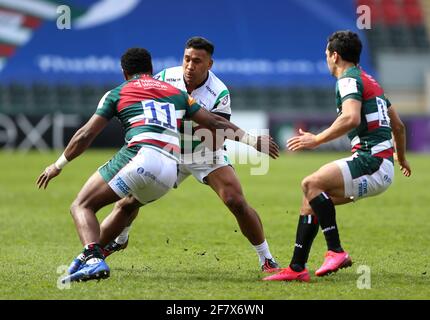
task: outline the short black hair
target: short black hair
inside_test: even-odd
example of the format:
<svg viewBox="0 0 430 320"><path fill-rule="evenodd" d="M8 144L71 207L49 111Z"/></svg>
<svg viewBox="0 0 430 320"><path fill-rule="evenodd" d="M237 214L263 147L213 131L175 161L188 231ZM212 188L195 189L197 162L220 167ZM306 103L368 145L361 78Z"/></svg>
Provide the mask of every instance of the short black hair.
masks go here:
<svg viewBox="0 0 430 320"><path fill-rule="evenodd" d="M121 64L123 71L130 76L141 73L149 73L152 75L153 71L152 60L151 55L149 51L143 48L129 48L123 55L121 58Z"/></svg>
<svg viewBox="0 0 430 320"><path fill-rule="evenodd" d="M214 52L214 45L208 40L202 37L197 36L189 39L186 43L185 49L186 48L187 49L191 48L196 49L200 49L204 50L210 54L212 56Z"/></svg>
<svg viewBox="0 0 430 320"><path fill-rule="evenodd" d="M337 52L341 56L343 60L357 64L360 62L360 57L362 50L362 42L357 34L349 30L343 31L338 31L332 34L328 39L328 49L330 53Z"/></svg>

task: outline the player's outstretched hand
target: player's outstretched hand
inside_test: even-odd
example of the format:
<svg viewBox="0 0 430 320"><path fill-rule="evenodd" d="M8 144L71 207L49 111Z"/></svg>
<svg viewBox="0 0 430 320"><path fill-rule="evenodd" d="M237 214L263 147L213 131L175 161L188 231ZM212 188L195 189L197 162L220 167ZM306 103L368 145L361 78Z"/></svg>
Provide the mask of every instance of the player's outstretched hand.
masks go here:
<svg viewBox="0 0 430 320"><path fill-rule="evenodd" d="M411 173L411 168L408 161L406 160L402 160L404 161L398 161L400 166L400 168L404 176L409 177L410 177L412 172Z"/></svg>
<svg viewBox="0 0 430 320"><path fill-rule="evenodd" d="M274 159L278 158L280 153L279 148L279 147L276 143L272 137L265 135L261 136L258 136L258 138L256 148L258 151L269 155L270 157Z"/></svg>
<svg viewBox="0 0 430 320"><path fill-rule="evenodd" d="M50 180L55 177L59 175L61 173L61 169L59 169L54 165L56 164L52 164L46 168L40 175L38 178L36 183L39 189L43 187L43 189L46 189Z"/></svg>
<svg viewBox="0 0 430 320"><path fill-rule="evenodd" d="M305 149L312 149L317 147L318 143L316 139L316 135L312 134L313 133L306 132L301 129L299 129L299 133L300 135L290 138L287 142L287 146L288 150L293 151L297 151Z"/></svg>

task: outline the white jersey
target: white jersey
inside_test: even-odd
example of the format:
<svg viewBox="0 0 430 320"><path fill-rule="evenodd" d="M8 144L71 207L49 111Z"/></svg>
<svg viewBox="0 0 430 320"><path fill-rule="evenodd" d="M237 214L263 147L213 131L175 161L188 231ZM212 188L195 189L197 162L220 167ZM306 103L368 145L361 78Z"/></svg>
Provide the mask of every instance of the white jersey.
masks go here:
<svg viewBox="0 0 430 320"><path fill-rule="evenodd" d="M200 157L202 149L200 140L183 133L181 141L181 145L182 161L178 169L178 178L176 184L177 186L191 174L199 181L203 184L208 175L219 168L230 165L226 151L222 148L214 152L210 151L205 147L204 157ZM211 112L219 114L230 120L231 108L230 95L229 91L223 82L210 71L207 80L190 94L200 106ZM165 69L153 77L156 79L164 81L181 90L187 91L184 79L182 66ZM183 146L185 138L187 141L192 140L192 149ZM194 128L198 125L193 123ZM191 134L194 136L194 129Z"/></svg>
<svg viewBox="0 0 430 320"><path fill-rule="evenodd" d="M229 117L231 115L230 94L226 86L214 73L209 70L209 75L207 80L199 87L194 90L190 94L196 101L199 104L207 110L211 112L225 114ZM166 69L154 76L155 79L164 81L175 87L184 91L187 91L184 79L182 66L179 66Z"/></svg>

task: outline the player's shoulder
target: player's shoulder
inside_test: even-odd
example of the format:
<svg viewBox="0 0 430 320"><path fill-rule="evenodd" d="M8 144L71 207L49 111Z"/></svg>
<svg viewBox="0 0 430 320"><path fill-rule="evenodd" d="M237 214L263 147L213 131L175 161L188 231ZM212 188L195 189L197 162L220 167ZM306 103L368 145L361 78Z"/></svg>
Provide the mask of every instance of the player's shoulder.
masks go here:
<svg viewBox="0 0 430 320"><path fill-rule="evenodd" d="M224 113L231 114L230 103L231 105L230 98L230 93L227 87L213 72L209 71L209 76L208 80L205 85L206 89L212 96L213 100L212 101L213 108L211 111Z"/></svg>
<svg viewBox="0 0 430 320"><path fill-rule="evenodd" d="M347 86L353 84L360 84L362 81L362 75L363 71L358 67L354 67L347 70L338 78L337 82L339 86Z"/></svg>
<svg viewBox="0 0 430 320"><path fill-rule="evenodd" d="M100 99L96 110L100 110L104 109L105 110L111 108L115 108L115 106L120 100L125 87L128 85L129 81L125 81L120 84L104 92L103 96Z"/></svg>
<svg viewBox="0 0 430 320"><path fill-rule="evenodd" d="M348 69L338 78L337 83L337 87L341 92L341 93L346 91L349 92L355 92L359 91L357 89L362 87L362 69L356 66Z"/></svg>
<svg viewBox="0 0 430 320"><path fill-rule="evenodd" d="M113 99L119 99L120 97L121 91L130 83L127 80L123 82L115 87L112 88L106 91L105 92L102 99L106 99L107 98L112 100Z"/></svg>
<svg viewBox="0 0 430 320"><path fill-rule="evenodd" d="M154 78L155 79L169 83L173 84L179 82L183 80L183 71L182 66L179 66L175 67L167 68L158 73Z"/></svg>
<svg viewBox="0 0 430 320"><path fill-rule="evenodd" d="M108 92L112 92L119 91L130 83L130 80L126 80L116 86L114 87L110 87L112 88L108 90Z"/></svg>
<svg viewBox="0 0 430 320"><path fill-rule="evenodd" d="M230 93L227 87L222 80L219 79L213 72L209 70L209 75L208 80L206 83L206 89L209 91L217 97L222 94L223 95Z"/></svg>

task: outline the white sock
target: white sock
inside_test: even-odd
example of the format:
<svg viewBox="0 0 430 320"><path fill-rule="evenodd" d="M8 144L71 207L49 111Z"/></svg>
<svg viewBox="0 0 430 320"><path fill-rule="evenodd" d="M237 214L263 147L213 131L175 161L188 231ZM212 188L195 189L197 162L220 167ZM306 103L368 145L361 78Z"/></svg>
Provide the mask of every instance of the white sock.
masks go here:
<svg viewBox="0 0 430 320"><path fill-rule="evenodd" d="M272 259L274 260L270 252L268 244L266 240L261 244L256 246L253 246L255 249L259 257L260 263L260 265L263 265L265 263L265 259Z"/></svg>
<svg viewBox="0 0 430 320"><path fill-rule="evenodd" d="M115 240L116 243L121 244L121 245L126 243L128 239L130 228L131 230L131 226L127 226L129 227L125 227L121 233Z"/></svg>

